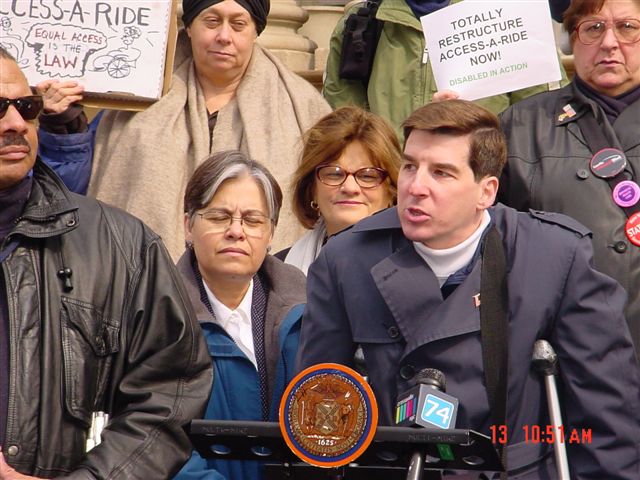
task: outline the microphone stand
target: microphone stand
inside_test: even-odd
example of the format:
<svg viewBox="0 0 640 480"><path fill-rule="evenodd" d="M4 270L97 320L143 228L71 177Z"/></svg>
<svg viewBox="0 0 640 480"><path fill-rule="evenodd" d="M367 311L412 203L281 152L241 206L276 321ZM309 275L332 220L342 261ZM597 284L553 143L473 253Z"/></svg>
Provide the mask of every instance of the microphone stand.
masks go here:
<svg viewBox="0 0 640 480"><path fill-rule="evenodd" d="M422 480L423 476L424 462L424 456L419 450L413 453L408 469L407 476L407 480Z"/></svg>

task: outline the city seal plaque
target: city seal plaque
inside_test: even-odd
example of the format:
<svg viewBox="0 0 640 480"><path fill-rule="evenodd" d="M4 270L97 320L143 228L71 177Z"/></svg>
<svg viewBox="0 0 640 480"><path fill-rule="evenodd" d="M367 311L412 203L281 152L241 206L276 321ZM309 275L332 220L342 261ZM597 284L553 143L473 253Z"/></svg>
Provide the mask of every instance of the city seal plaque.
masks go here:
<svg viewBox="0 0 640 480"><path fill-rule="evenodd" d="M287 445L298 458L314 466L330 468L345 465L351 462L364 452L371 442L375 433L378 417L377 405L372 390L364 379L355 371L342 365L330 363L322 363L306 369L296 376L287 387L280 404L280 428Z"/></svg>

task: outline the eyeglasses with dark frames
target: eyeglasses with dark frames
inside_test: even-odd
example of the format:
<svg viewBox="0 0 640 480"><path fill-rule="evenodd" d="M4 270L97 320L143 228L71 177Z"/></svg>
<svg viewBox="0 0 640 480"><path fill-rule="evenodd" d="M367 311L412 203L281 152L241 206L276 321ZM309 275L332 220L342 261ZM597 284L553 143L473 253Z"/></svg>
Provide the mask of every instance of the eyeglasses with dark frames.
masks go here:
<svg viewBox="0 0 640 480"><path fill-rule="evenodd" d="M626 44L633 44L640 41L640 20L633 18L626 18L612 21L614 22L595 19L590 20L586 20L578 24L574 30L577 34L578 40L585 45L591 45L601 41L605 34L608 28L612 29L619 43Z"/></svg>
<svg viewBox="0 0 640 480"><path fill-rule="evenodd" d="M12 99L4 97L0 97L0 119L4 117L11 105L13 105L24 120L32 120L36 119L43 109L44 103L42 97L39 95L35 95L31 96L26 96Z"/></svg>
<svg viewBox="0 0 640 480"><path fill-rule="evenodd" d="M274 221L269 217L261 213L252 211L244 213L240 216L235 216L226 210L218 209L211 209L203 212L197 212L195 213L208 223L210 230L214 233L219 233L226 232L232 224L234 220L238 220L243 228L243 230L247 236L255 238L262 238L267 231L269 225Z"/></svg>
<svg viewBox="0 0 640 480"><path fill-rule="evenodd" d="M367 167L361 168L353 172L351 172L339 166L333 165L320 165L315 170L317 179L324 184L330 186L340 186L345 182L349 175L353 176L357 184L362 188L374 188L382 184L389 174L386 170L376 167Z"/></svg>

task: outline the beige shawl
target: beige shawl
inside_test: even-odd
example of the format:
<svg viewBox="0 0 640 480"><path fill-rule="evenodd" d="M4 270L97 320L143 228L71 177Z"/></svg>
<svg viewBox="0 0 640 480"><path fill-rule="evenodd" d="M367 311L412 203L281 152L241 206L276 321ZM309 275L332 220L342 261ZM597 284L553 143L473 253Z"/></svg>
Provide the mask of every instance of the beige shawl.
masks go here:
<svg viewBox="0 0 640 480"><path fill-rule="evenodd" d="M201 87L197 81L186 35L181 35L176 56L176 67L169 92L160 100L142 112L106 112L100 122L97 135L89 195L121 208L140 218L162 237L174 260L178 259L184 250L183 213L183 197L186 184L195 168L212 152L237 148L267 166L279 183L284 193L284 200L279 222L272 245L276 251L292 244L304 232L291 211L290 178L298 163L301 146L301 134L324 115L330 112L330 108L313 86L287 69L277 58L256 44L247 70L233 100L219 111L211 143L209 136L208 117Z"/></svg>

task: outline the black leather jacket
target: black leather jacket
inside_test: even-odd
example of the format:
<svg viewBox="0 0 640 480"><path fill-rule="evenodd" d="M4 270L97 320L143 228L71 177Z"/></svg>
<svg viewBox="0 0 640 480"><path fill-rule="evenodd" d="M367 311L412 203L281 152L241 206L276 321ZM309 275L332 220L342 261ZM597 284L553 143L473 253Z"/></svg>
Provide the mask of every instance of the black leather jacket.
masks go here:
<svg viewBox="0 0 640 480"><path fill-rule="evenodd" d="M175 268L159 238L136 218L91 199L70 193L39 159L35 166L33 189L24 211L6 242L19 238L19 245L1 265L6 282L10 333L10 373L6 439L3 451L9 463L20 472L41 477L120 479L159 479L171 477L190 455L191 445L182 428L192 417L201 417L212 385L211 361L191 307ZM102 443L85 455L84 447L92 411L108 411L111 421L102 435ZM60 269L70 269L71 276L59 275Z"/></svg>
<svg viewBox="0 0 640 480"><path fill-rule="evenodd" d="M593 175L589 166L592 154L577 121L582 115L594 115L610 145L625 152L628 163L626 171L634 173L636 183L640 172L640 100L627 107L611 125L601 108L594 100L587 98L573 83L561 89L531 97L515 104L501 115L501 123L508 142L508 163L501 179L498 200L521 211L532 209L563 213L576 219L593 232L594 261L597 269L618 281L628 293L629 299L625 312L636 348L640 353L640 249L629 241L625 233L626 216L624 211L613 202L611 188L606 181ZM570 116L563 110L569 104L576 114Z"/></svg>

